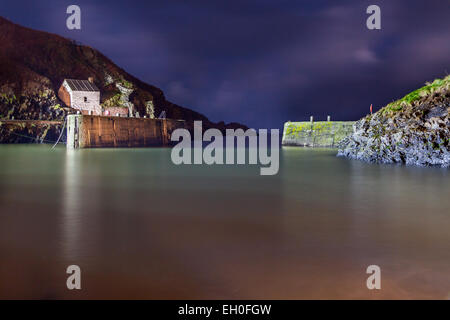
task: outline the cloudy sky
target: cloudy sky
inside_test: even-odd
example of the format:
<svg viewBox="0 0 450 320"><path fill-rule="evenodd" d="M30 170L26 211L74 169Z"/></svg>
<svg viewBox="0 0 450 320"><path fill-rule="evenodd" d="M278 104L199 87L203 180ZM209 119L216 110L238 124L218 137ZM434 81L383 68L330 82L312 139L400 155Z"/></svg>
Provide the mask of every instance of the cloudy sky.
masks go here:
<svg viewBox="0 0 450 320"><path fill-rule="evenodd" d="M450 0L378 0L374 1L286 0L178 0L160 0L134 1L130 0L88 1L29 1L3 1L0 15L25 26L58 34L77 40L99 50L128 72L147 82L162 88L169 100L203 113L214 121L237 121L255 128L281 128L284 121L308 120L311 114L320 120L330 115L337 120L354 120L366 114L372 102L376 109L420 86L425 82L450 73ZM66 8L72 4L80 5L82 15L81 30L75 31L66 29ZM366 7L376 3L381 9L381 30L368 30L366 26Z"/></svg>

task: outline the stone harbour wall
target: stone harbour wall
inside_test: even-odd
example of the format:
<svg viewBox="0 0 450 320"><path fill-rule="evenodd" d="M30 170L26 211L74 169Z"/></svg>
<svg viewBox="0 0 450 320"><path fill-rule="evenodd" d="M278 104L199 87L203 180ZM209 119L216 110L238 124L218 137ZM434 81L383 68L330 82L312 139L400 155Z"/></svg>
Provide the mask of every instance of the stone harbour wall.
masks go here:
<svg viewBox="0 0 450 320"><path fill-rule="evenodd" d="M342 140L353 132L353 121L319 121L317 122L286 122L284 126L282 142L282 145L289 146L322 147L337 147Z"/></svg>
<svg viewBox="0 0 450 320"><path fill-rule="evenodd" d="M67 121L67 148L71 149L82 148L99 148L108 147L112 148L123 147L147 147L166 146L170 145L170 137L173 131L178 128L184 128L189 129L185 121L181 120L167 119L128 118L109 116L75 115L69 115Z"/></svg>

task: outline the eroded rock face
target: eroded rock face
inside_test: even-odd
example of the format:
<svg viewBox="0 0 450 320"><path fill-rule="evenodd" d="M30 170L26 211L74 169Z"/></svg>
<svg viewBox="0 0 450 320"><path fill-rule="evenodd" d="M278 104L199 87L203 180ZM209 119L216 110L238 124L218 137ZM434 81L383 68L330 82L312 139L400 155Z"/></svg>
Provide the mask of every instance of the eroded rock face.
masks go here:
<svg viewBox="0 0 450 320"><path fill-rule="evenodd" d="M0 120L0 143L55 143L58 139L64 126L62 122L51 122L43 120L29 121L30 122L22 121L16 121Z"/></svg>
<svg viewBox="0 0 450 320"><path fill-rule="evenodd" d="M71 108L66 108L61 105L61 103L55 95L53 90L43 90L32 94L15 96L15 94L6 94L0 93L0 118L7 120L27 120L31 119L38 120L63 120Z"/></svg>
<svg viewBox="0 0 450 320"><path fill-rule="evenodd" d="M146 104L146 112L149 116L149 118L154 119L155 117L155 111L153 101L147 101Z"/></svg>
<svg viewBox="0 0 450 320"><path fill-rule="evenodd" d="M403 106L401 110L393 110L383 109L356 122L353 128L353 134L342 141L339 148L338 155L374 163L401 163L409 165L450 167L450 99L448 87L443 89L428 96L423 97L408 106Z"/></svg>
<svg viewBox="0 0 450 320"><path fill-rule="evenodd" d="M131 88L133 87L128 88L123 85L120 83L115 83L116 87L120 92L121 93L120 98L120 105L128 108L129 110L129 114L134 114L135 110L134 109L134 104L130 102L129 96L130 97L134 90Z"/></svg>

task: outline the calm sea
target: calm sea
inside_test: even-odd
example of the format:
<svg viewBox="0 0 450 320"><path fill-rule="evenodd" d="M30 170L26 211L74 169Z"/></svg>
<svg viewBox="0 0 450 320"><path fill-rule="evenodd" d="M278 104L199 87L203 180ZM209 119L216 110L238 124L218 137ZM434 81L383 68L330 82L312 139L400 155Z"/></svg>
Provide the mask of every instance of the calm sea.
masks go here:
<svg viewBox="0 0 450 320"><path fill-rule="evenodd" d="M259 166L245 165L238 166L172 165L169 149L105 149L66 151L64 147L52 149L47 145L0 145L0 298L88 298L229 299L364 298L450 298L450 169L368 164L335 157L335 150L296 148L283 148L280 152L280 172L274 176L259 176ZM82 289L70 291L66 288L66 267L73 264L80 266L82 273ZM366 269L370 264L381 267L381 290L368 290Z"/></svg>

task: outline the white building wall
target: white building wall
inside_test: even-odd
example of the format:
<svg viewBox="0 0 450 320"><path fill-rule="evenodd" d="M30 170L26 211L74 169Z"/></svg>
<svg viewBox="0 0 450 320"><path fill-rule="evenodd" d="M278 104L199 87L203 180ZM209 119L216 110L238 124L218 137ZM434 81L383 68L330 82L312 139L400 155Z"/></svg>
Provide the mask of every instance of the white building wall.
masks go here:
<svg viewBox="0 0 450 320"><path fill-rule="evenodd" d="M71 103L73 108L81 110L92 111L96 114L101 114L100 101L100 93L91 91L87 92L79 91L74 91L71 95Z"/></svg>
<svg viewBox="0 0 450 320"><path fill-rule="evenodd" d="M100 92L90 91L74 91L68 86L66 82L64 82L64 86L70 95L71 107L78 110L83 111L92 111L96 115L101 115L100 96Z"/></svg>

